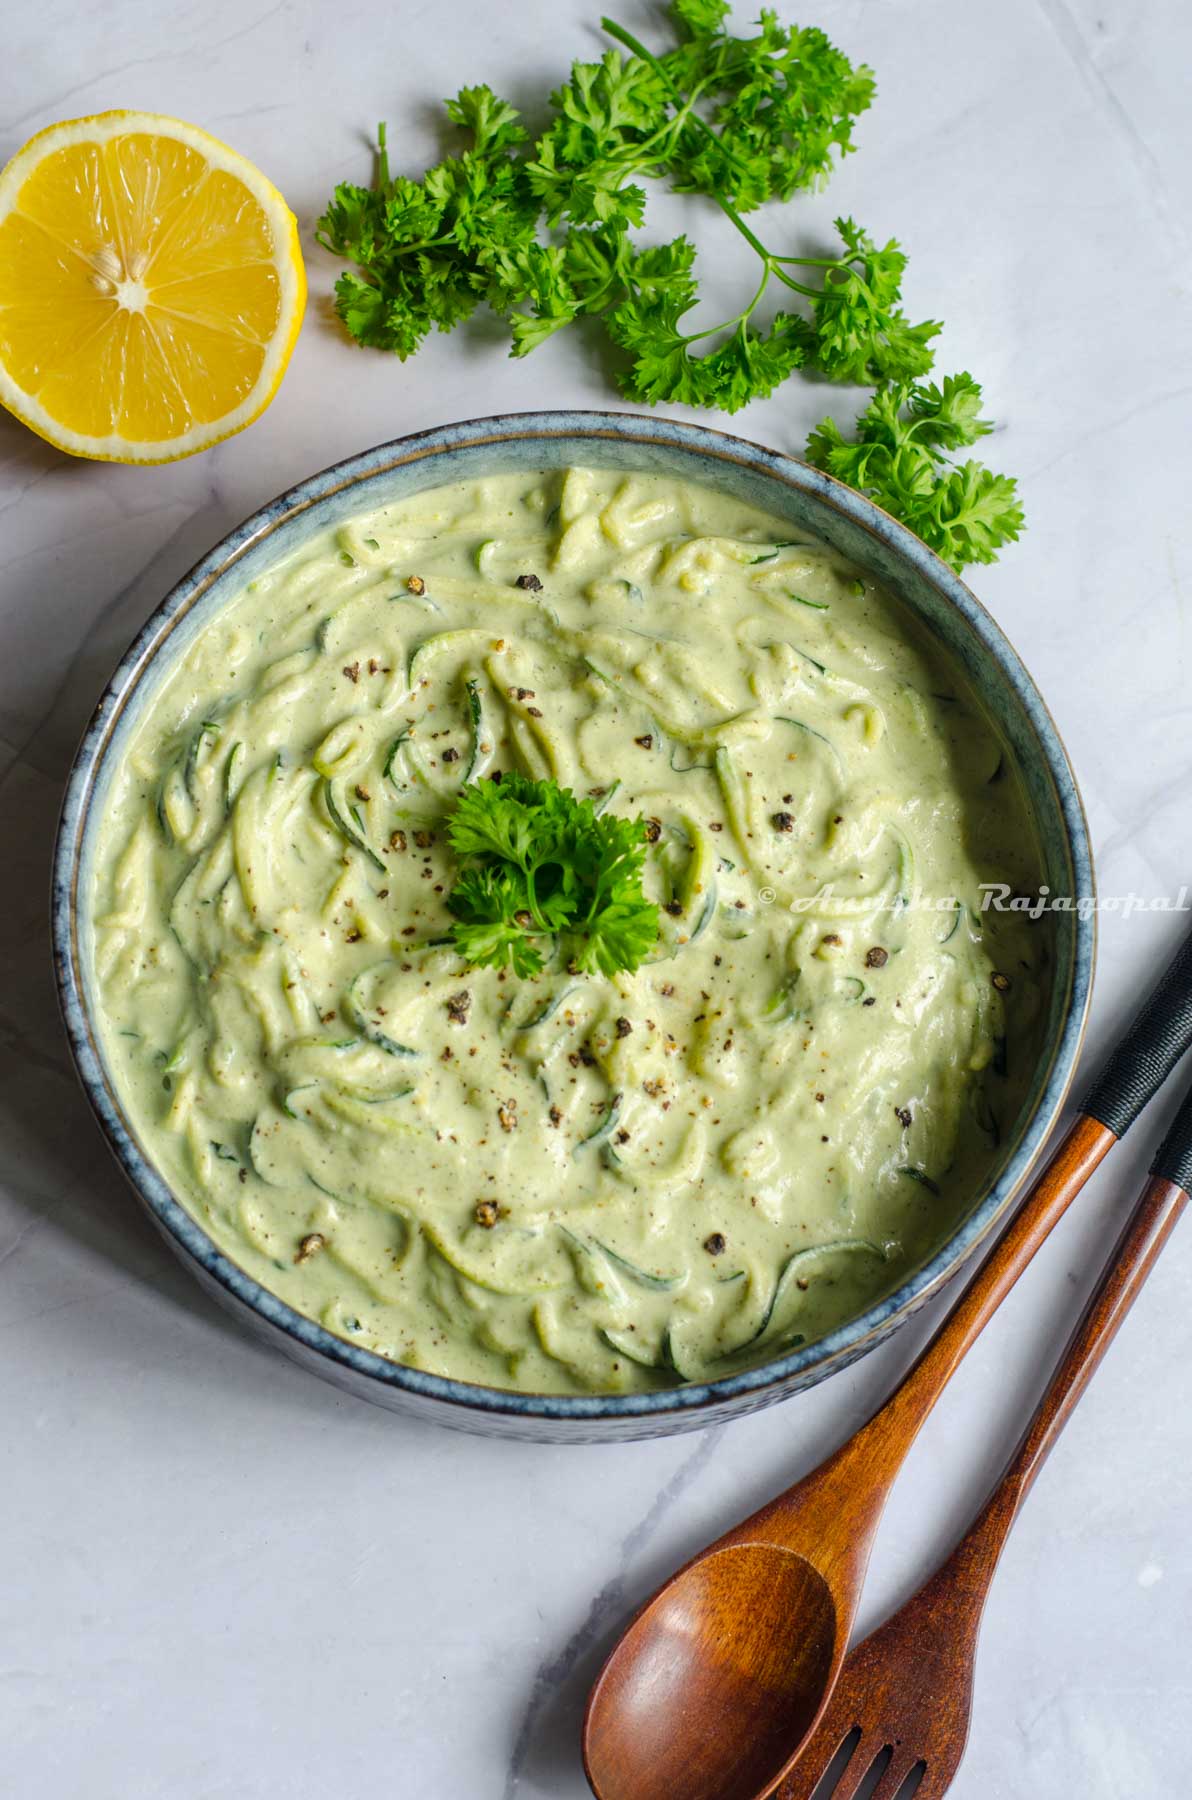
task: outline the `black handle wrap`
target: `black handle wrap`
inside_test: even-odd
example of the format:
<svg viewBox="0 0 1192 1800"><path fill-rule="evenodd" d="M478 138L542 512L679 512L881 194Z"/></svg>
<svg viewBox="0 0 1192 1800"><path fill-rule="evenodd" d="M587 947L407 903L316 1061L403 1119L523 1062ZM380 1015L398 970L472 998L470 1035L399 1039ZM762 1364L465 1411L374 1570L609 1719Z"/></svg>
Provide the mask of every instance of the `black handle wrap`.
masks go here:
<svg viewBox="0 0 1192 1800"><path fill-rule="evenodd" d="M1131 1022L1128 1031L1109 1056L1086 1098L1082 1110L1109 1128L1119 1139L1163 1084L1192 1043L1192 937L1187 938ZM1192 1143L1192 1124L1188 1125L1187 1140Z"/></svg>
<svg viewBox="0 0 1192 1800"><path fill-rule="evenodd" d="M1175 1183L1186 1192L1192 1192L1192 1087L1190 1087L1183 1100L1176 1115L1151 1164L1150 1173Z"/></svg>

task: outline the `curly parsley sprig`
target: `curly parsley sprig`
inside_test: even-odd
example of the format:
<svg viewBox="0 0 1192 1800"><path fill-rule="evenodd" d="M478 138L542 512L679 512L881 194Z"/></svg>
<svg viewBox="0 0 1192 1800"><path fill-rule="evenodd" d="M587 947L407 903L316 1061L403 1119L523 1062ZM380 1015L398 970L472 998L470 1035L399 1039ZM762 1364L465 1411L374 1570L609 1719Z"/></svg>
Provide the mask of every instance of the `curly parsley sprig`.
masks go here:
<svg viewBox="0 0 1192 1800"><path fill-rule="evenodd" d="M858 420L854 438L847 441L829 418L810 435L807 459L872 497L907 524L958 571L971 563L990 563L1003 543L1018 538L1024 522L1013 481L970 460L958 465L947 460L947 452L969 446L992 429L979 415L982 389L966 371L934 384L902 383L878 391Z"/></svg>
<svg viewBox="0 0 1192 1800"><path fill-rule="evenodd" d="M355 264L337 283L337 311L356 340L407 356L435 329L449 332L484 303L509 321L514 356L525 356L557 332L584 318L597 318L625 358L617 378L624 394L641 404L680 403L734 412L801 370L829 381L877 388L851 447L828 419L812 434L808 455L837 474L864 467L868 487L957 567L993 557L1023 526L1014 482L970 462L955 470L934 452L952 446L931 439L914 418L913 454L882 458L877 421L908 404L933 363L938 321L910 322L901 305L906 256L895 238L881 245L850 218L835 221L840 244L830 256L781 253L766 246L744 217L764 203L823 185L838 158L852 151L853 124L872 102L875 78L865 65L854 66L819 30L782 27L772 12L763 12L755 36L738 38L726 31L727 0L671 0L679 43L657 55L613 19L601 23L618 45L597 63L578 62L551 100L554 117L533 143L514 108L483 85L464 89L446 105L450 120L468 135L468 147L429 170L420 182L390 175L383 127L373 188L341 184L319 226L319 241ZM699 298L694 245L684 236L655 247L638 242L650 179L713 200L748 245L759 265L753 294L737 314L710 328L688 331L684 324ZM760 324L759 307L774 287L786 290L789 308Z"/></svg>
<svg viewBox="0 0 1192 1800"><path fill-rule="evenodd" d="M558 942L569 964L580 971L609 975L638 968L658 939L659 909L645 897L641 881L646 852L645 821L597 813L593 803L554 783L511 773L500 779L465 786L448 824L449 841L463 866L448 899L456 945L471 964L503 967L509 964L521 978L540 972L544 963L543 945Z"/></svg>

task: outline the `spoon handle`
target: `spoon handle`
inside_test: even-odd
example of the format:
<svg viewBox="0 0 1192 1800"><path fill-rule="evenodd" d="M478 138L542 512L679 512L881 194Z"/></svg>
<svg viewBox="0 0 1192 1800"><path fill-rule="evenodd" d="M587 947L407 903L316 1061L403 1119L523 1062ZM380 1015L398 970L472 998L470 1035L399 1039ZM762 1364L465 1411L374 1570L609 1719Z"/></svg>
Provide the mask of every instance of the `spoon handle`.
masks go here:
<svg viewBox="0 0 1192 1800"><path fill-rule="evenodd" d="M1145 1186L1074 1331L1047 1388L1005 1470L968 1531L948 1559L942 1579L958 1582L970 1601L978 1597L983 1606L985 1590L991 1582L1004 1544L1030 1489L1176 1225L1189 1197L1182 1183L1154 1172ZM1186 1141L1192 1138L1192 1093L1184 1103ZM1182 1169L1183 1179L1192 1180L1192 1172Z"/></svg>
<svg viewBox="0 0 1192 1800"><path fill-rule="evenodd" d="M1003 1475L969 1535L984 1532L991 1550L990 1573L1010 1528L1037 1475L1175 1227L1187 1203L1192 1182L1192 1091L1190 1087L1164 1140L1152 1160L1150 1176L1094 1290L1047 1389Z"/></svg>
<svg viewBox="0 0 1192 1800"><path fill-rule="evenodd" d="M892 1476L928 1414L969 1349L1117 1139L1103 1123L1083 1113L1073 1121L1035 1184L954 1308L884 1406L857 1435L869 1439L869 1454L877 1443L898 1458L890 1472Z"/></svg>

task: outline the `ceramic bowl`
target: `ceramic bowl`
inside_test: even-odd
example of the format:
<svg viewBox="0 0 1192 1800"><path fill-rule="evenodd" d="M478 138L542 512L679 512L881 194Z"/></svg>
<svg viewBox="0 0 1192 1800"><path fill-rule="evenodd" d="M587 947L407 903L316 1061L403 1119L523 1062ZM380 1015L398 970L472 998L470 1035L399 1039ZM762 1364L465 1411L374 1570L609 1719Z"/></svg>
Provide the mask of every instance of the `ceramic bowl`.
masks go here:
<svg viewBox="0 0 1192 1800"><path fill-rule="evenodd" d="M624 1440L704 1427L780 1400L822 1379L872 1349L954 1276L1006 1214L1060 1109L1074 1069L1089 1001L1094 948L1093 919L1071 912L1056 914L1054 978L1039 1064L1020 1116L1005 1138L993 1179L943 1245L892 1292L823 1339L725 1379L633 1395L535 1396L482 1387L409 1369L354 1346L289 1307L232 1263L176 1199L146 1154L121 1106L96 1026L97 995L90 959L92 866L106 789L143 711L174 662L212 618L248 581L319 532L356 514L445 483L508 471L536 471L574 464L666 474L721 488L814 534L863 568L908 606L963 666L1007 740L1026 784L1052 894L1091 895L1092 875L1086 825L1073 774L1047 709L1017 654L969 589L911 533L852 490L795 460L721 432L637 414L540 412L449 425L371 449L314 476L268 505L227 536L165 598L127 652L97 706L70 775L57 845L53 892L53 930L61 1004L80 1077L112 1149L144 1207L197 1278L257 1334L341 1388L388 1407L478 1432L557 1441Z"/></svg>

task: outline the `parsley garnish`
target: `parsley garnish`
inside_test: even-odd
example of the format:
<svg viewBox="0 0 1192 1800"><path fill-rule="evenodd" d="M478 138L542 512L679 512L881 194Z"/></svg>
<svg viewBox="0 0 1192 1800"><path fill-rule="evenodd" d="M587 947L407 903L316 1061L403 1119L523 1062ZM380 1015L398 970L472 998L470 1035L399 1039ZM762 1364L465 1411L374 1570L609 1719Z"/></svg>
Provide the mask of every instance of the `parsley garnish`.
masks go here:
<svg viewBox="0 0 1192 1800"><path fill-rule="evenodd" d="M543 940L559 940L569 965L581 971L609 975L638 968L653 947L658 933L658 908L644 896L641 879L646 854L645 821L598 814L593 804L555 783L513 774L465 787L447 826L450 843L464 865L448 898L455 943L469 963L501 967L511 964L517 976L531 976L543 969Z"/></svg>
<svg viewBox="0 0 1192 1800"><path fill-rule="evenodd" d="M877 499L889 511L902 518L954 568L994 561L998 546L1018 537L1024 520L1013 481L969 460L957 465L946 460L945 452L970 445L992 428L979 415L981 388L968 373L945 377L941 386L905 383L878 391L858 420L855 439L847 442L831 419L824 420L809 439L808 460Z"/></svg>
<svg viewBox="0 0 1192 1800"><path fill-rule="evenodd" d="M658 56L607 17L602 27L620 46L595 63L575 62L568 81L550 96L553 118L532 143L515 109L484 85L463 89L446 110L470 142L415 181L390 174L383 126L374 188L341 184L319 225L319 241L356 265L337 282L337 311L355 339L409 357L432 329L450 331L484 303L509 321L513 355L522 356L577 320L597 318L624 358L616 379L632 401L713 407L732 412L771 392L795 371L879 390L858 423L858 445L849 447L829 420L813 433L808 454L850 481L844 449L869 444L875 418L915 403L919 381L933 368L937 320L909 321L901 305L906 256L895 238L881 245L849 217L836 220L837 247L823 256L780 253L763 244L743 216L767 202L820 186L851 148L854 121L872 102L875 78L865 65L853 65L820 30L783 26L766 10L752 38L728 34L726 0L672 0L669 13L680 41ZM913 481L879 476L880 456L865 454L866 487L958 566L991 557L1022 528L1014 482L971 463L942 467L935 452L952 444L916 429ZM694 246L684 235L663 245L641 245L647 180L666 180L675 191L706 196L727 216L758 261L755 290L737 314L707 329L684 329L699 299ZM789 305L761 324L757 309L776 286Z"/></svg>

